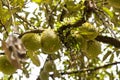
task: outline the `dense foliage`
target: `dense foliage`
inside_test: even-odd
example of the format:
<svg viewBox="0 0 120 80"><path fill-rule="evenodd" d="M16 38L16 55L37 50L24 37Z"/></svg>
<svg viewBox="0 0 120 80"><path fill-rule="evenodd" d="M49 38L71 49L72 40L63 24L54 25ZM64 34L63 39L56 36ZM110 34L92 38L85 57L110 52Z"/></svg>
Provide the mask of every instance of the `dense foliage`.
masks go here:
<svg viewBox="0 0 120 80"><path fill-rule="evenodd" d="M36 70L40 73L36 76L36 80L99 80L110 79L108 80L120 79L120 54L119 56L120 50L120 43L119 39L120 37L119 32L120 28L120 0L0 0L0 43L1 41L0 50L0 71L5 75L0 78L10 80L18 79L23 80L23 77L30 78L31 76L35 76L34 74L30 75L32 73L32 69L31 65L36 66L33 68L39 68ZM3 62L10 63L2 66ZM1 59L4 55L5 60ZM9 72L9 67L14 69L10 69L11 72ZM21 71L22 75L20 75L19 71ZM16 76L20 78L17 78L13 75L18 75ZM3 67L5 67L4 69L3 71Z"/></svg>

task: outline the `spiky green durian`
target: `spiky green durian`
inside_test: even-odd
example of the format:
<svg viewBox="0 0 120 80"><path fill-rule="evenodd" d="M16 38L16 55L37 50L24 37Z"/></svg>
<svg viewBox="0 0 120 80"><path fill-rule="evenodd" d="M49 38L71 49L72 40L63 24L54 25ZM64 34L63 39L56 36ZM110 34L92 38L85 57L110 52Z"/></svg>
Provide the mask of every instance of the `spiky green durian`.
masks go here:
<svg viewBox="0 0 120 80"><path fill-rule="evenodd" d="M44 70L48 72L51 72L55 70L56 69L55 64L51 61L47 61L44 66Z"/></svg>
<svg viewBox="0 0 120 80"><path fill-rule="evenodd" d="M91 40L87 42L87 43L86 56L91 59L93 59L97 57L101 52L101 45L98 41L94 40Z"/></svg>
<svg viewBox="0 0 120 80"><path fill-rule="evenodd" d="M96 38L98 36L98 32L95 27L91 24L87 22L83 24L82 25L79 29L79 32L84 38L88 40L92 40Z"/></svg>
<svg viewBox="0 0 120 80"><path fill-rule="evenodd" d="M46 29L41 35L41 48L44 53L51 54L59 50L61 45L59 38L54 31L55 30L50 29Z"/></svg>
<svg viewBox="0 0 120 80"><path fill-rule="evenodd" d="M49 80L49 76L48 72L47 72L43 70L40 72L40 77L39 75L40 79L41 80Z"/></svg>
<svg viewBox="0 0 120 80"><path fill-rule="evenodd" d="M17 69L7 60L6 56L0 56L0 71L4 73L4 74L8 74L9 75L15 73L15 72Z"/></svg>
<svg viewBox="0 0 120 80"><path fill-rule="evenodd" d="M41 48L41 38L39 34L33 33L28 33L24 35L23 34L22 41L26 48L27 49L31 51L35 51Z"/></svg>

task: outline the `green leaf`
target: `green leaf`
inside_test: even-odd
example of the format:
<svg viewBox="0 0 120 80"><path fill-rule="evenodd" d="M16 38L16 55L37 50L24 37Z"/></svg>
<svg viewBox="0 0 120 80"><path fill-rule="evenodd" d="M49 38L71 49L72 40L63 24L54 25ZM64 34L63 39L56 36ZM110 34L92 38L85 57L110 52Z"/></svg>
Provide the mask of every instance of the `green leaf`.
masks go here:
<svg viewBox="0 0 120 80"><path fill-rule="evenodd" d="M104 55L103 60L104 61L105 61L109 55L113 54L111 53L113 52L109 51Z"/></svg>
<svg viewBox="0 0 120 80"><path fill-rule="evenodd" d="M112 18L113 18L114 15L113 12L108 9L109 8L103 7L103 9L102 7L103 11L107 13L107 15L111 16L109 17Z"/></svg>
<svg viewBox="0 0 120 80"><path fill-rule="evenodd" d="M39 4L44 1L41 0L33 0L31 1Z"/></svg>
<svg viewBox="0 0 120 80"><path fill-rule="evenodd" d="M9 75L4 75L3 79L6 80L8 80L9 79ZM11 76L11 80L14 80L12 78Z"/></svg>
<svg viewBox="0 0 120 80"><path fill-rule="evenodd" d="M12 6L22 6L24 4L24 0L12 0L11 3Z"/></svg>
<svg viewBox="0 0 120 80"><path fill-rule="evenodd" d="M110 58L110 62L113 62L114 56L114 54L112 54Z"/></svg>
<svg viewBox="0 0 120 80"><path fill-rule="evenodd" d="M39 58L36 53L32 52L27 52L27 54L33 63L34 64L37 66L40 66L40 62Z"/></svg>

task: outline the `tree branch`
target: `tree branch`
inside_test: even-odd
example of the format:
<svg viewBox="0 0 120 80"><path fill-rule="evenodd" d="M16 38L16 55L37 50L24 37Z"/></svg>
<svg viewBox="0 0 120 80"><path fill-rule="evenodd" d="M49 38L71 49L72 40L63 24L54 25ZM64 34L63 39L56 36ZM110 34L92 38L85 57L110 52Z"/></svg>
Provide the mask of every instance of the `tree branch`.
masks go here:
<svg viewBox="0 0 120 80"><path fill-rule="evenodd" d="M77 21L73 24L68 24L62 25L58 30L58 34L59 32L58 36L59 36L62 43L64 43L64 46L67 47L67 45L65 41L64 40L66 37L65 38L63 34L64 30L71 28L78 27L82 25L82 24L86 22L84 18L81 18L81 19Z"/></svg>
<svg viewBox="0 0 120 80"><path fill-rule="evenodd" d="M19 39L20 38L24 35L28 33L41 33L45 30L43 29L36 29L28 31L27 31L19 35Z"/></svg>
<svg viewBox="0 0 120 80"><path fill-rule="evenodd" d="M106 36L105 36L100 35L96 37L96 40L101 42L106 43L112 45L117 48L120 48L120 41L114 38Z"/></svg>
<svg viewBox="0 0 120 80"><path fill-rule="evenodd" d="M73 24L67 24L63 25L59 28L58 32L62 32L62 31L67 29L68 28L74 27L72 28L80 26L87 21L84 20L84 18L81 18L81 19L77 21Z"/></svg>
<svg viewBox="0 0 120 80"><path fill-rule="evenodd" d="M62 72L61 75L70 74L81 73L89 71L95 71L100 69L109 67L110 66L120 64L120 62L116 62L112 63L101 66L93 68L83 69L76 71L66 72Z"/></svg>

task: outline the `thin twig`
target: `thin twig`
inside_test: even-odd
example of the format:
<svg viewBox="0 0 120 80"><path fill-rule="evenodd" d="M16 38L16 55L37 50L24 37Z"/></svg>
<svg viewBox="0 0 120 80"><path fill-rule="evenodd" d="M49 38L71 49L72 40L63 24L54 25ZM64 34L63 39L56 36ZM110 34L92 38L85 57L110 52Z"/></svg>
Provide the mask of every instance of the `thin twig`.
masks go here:
<svg viewBox="0 0 120 80"><path fill-rule="evenodd" d="M0 52L0 55L5 55L5 53L4 52Z"/></svg>
<svg viewBox="0 0 120 80"><path fill-rule="evenodd" d="M11 80L13 76L14 75L10 75L8 79L9 80Z"/></svg>
<svg viewBox="0 0 120 80"><path fill-rule="evenodd" d="M47 7L49 6L45 4L45 8L47 9L45 9L47 13L46 12L47 16L46 18L48 23L48 28L50 26L53 30L53 24L52 19L54 14L53 13L56 9L60 3L62 1L60 0L59 1L56 5L52 10Z"/></svg>
<svg viewBox="0 0 120 80"><path fill-rule="evenodd" d="M6 27L5 26L1 21L0 19L0 24L3 26L5 31L6 31L6 35L8 36L8 32Z"/></svg>
<svg viewBox="0 0 120 80"><path fill-rule="evenodd" d="M54 14L53 13L61 2L61 0L59 0L59 1L51 12L50 14Z"/></svg>
<svg viewBox="0 0 120 80"><path fill-rule="evenodd" d="M111 28L107 26L107 25L102 17L99 17L101 16L97 13L100 12L110 20L108 15L102 10L100 9L95 5L92 6L95 8L94 11L99 19L101 20L103 24L109 31L109 32L113 34L114 38L118 39L117 38L115 34ZM108 25L110 22L111 21L107 21ZM94 0L91 1L94 3L95 3ZM109 26L110 26L110 25L109 24Z"/></svg>
<svg viewBox="0 0 120 80"><path fill-rule="evenodd" d="M100 16L97 11L96 14L102 22L105 27L108 28L109 31L112 35L113 33L114 38L118 39L117 38L115 34L111 28L109 27L111 26L107 26L107 25L102 17L100 17Z"/></svg>
<svg viewBox="0 0 120 80"><path fill-rule="evenodd" d="M116 62L112 63L101 66L93 68L83 69L76 71L66 72L62 72L61 75L70 74L81 73L91 71L95 71L100 69L109 67L110 66L120 64L120 62Z"/></svg>
<svg viewBox="0 0 120 80"><path fill-rule="evenodd" d="M35 30L35 26L34 26L29 22L22 17L17 14L15 14L16 16L17 17L26 23L30 26L34 27Z"/></svg>

